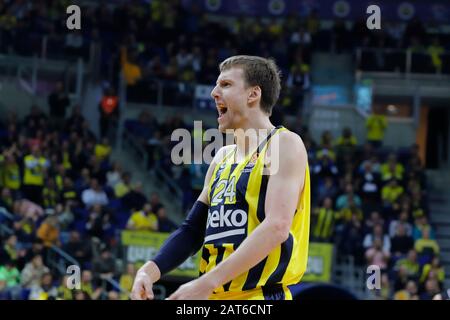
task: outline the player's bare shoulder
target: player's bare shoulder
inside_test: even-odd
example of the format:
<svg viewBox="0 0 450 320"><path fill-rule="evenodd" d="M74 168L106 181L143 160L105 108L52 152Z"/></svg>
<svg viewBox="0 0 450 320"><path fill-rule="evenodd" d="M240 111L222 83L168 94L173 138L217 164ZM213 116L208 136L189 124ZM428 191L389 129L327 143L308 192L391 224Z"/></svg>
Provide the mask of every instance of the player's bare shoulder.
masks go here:
<svg viewBox="0 0 450 320"><path fill-rule="evenodd" d="M306 149L302 139L298 134L288 130L285 130L280 132L272 137L269 144L265 161L266 162L266 166L269 170L270 174L276 174L281 167L285 170L289 170L289 167L306 165L307 157Z"/></svg>

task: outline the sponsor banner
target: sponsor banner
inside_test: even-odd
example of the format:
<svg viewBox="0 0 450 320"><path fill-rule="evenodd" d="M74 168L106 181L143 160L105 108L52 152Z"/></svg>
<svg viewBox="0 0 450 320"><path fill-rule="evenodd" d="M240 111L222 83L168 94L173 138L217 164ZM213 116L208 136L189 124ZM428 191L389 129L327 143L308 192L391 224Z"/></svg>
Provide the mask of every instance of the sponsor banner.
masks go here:
<svg viewBox="0 0 450 320"><path fill-rule="evenodd" d="M126 248L126 257L127 263L143 263L149 260L155 256L157 252L169 235L168 233L161 233L145 231L136 231L124 230L121 234L122 245ZM309 245L309 254L307 270L301 281L316 282L329 282L331 278L333 248L333 244L323 243L317 243L311 242ZM178 268L171 272L169 275L196 278L198 275L198 268L200 261L200 254L199 252L187 260Z"/></svg>
<svg viewBox="0 0 450 320"><path fill-rule="evenodd" d="M350 102L346 88L347 87L341 86L332 86L316 85L312 87L312 104L322 106L337 106L348 105Z"/></svg>
<svg viewBox="0 0 450 320"><path fill-rule="evenodd" d="M308 260L307 269L301 281L310 282L331 282L332 266L333 248L333 244L329 243L317 243L311 242L309 245L309 253Z"/></svg>
<svg viewBox="0 0 450 320"><path fill-rule="evenodd" d="M122 245L126 247L126 257L127 263L132 263L136 264L140 263L144 263L154 257L164 242L170 234L168 233L164 233L145 231L136 231L124 230L121 234L121 239ZM198 253L188 259L176 269L169 273L170 276L190 277L194 278L198 276L198 269L200 261L200 251Z"/></svg>
<svg viewBox="0 0 450 320"><path fill-rule="evenodd" d="M261 16L285 16L291 14L295 14L301 17L308 16L314 9L320 19L333 19L337 18L352 19L364 18L368 16L366 12L367 7L371 5L376 5L380 6L383 21L396 20L402 20L406 21L411 19L416 15L424 21L450 22L450 1L446 0L226 0L183 0L183 4L188 10L192 3L201 1L201 8L206 13L230 15Z"/></svg>

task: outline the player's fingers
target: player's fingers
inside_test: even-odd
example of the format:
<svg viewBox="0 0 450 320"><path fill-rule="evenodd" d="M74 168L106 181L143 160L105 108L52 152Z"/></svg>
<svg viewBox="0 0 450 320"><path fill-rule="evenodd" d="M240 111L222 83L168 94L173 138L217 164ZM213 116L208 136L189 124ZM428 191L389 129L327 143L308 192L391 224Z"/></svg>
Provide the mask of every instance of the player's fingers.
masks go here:
<svg viewBox="0 0 450 320"><path fill-rule="evenodd" d="M139 297L138 293L137 295L133 290L130 294L130 299L133 300L141 300Z"/></svg>
<svg viewBox="0 0 450 320"><path fill-rule="evenodd" d="M132 291L130 295L130 298L133 300L142 300L141 293L143 290L143 288L140 288L135 284L132 289Z"/></svg>
<svg viewBox="0 0 450 320"><path fill-rule="evenodd" d="M146 278L143 282L144 294L144 299L146 299L153 300L154 296L152 288L152 283L147 279Z"/></svg>
<svg viewBox="0 0 450 320"><path fill-rule="evenodd" d="M133 285L131 294L130 296L132 300L142 300L146 299L145 294L145 288L142 279L136 279Z"/></svg>

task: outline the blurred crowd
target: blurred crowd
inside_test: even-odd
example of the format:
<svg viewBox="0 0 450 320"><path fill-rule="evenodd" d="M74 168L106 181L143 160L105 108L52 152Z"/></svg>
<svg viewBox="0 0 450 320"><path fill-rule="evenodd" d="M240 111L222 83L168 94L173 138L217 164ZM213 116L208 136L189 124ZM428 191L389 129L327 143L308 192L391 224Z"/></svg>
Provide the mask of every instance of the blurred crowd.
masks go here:
<svg viewBox="0 0 450 320"><path fill-rule="evenodd" d="M81 265L83 283L81 292L73 291L73 298L110 299L123 296L116 287L105 279L115 280L127 290L131 289L133 266L119 265L116 260L118 239L116 231L125 229L169 232L178 227L168 217L157 193L145 195L140 182L132 183L132 175L117 162L111 161L111 147L107 138L97 139L91 131L78 106L74 106L70 115L58 124L58 117L44 114L37 106L33 106L29 115L19 120L13 111L0 118L0 208L5 214L0 215L1 222L0 273L0 294L2 298L39 299L69 297L71 292L64 290L65 279L58 278L58 256L54 254L55 247L61 249L75 259ZM54 103L54 96L50 95L49 104Z"/></svg>
<svg viewBox="0 0 450 320"><path fill-rule="evenodd" d="M384 116L374 114L366 122L368 139L364 145L358 142L348 127L344 129L341 136L335 138L326 130L322 135L320 141L315 142L306 136L304 140L308 151L312 177L312 197L314 205L312 213L311 240L321 242L332 242L336 245L338 261L350 257L359 266L378 266L381 272L381 290L374 290L372 298L404 300L429 300L444 292L443 284L445 276L444 269L439 260L439 247L429 220L429 211L426 188L427 182L418 146L395 149L383 147L383 134L386 125L383 121Z"/></svg>

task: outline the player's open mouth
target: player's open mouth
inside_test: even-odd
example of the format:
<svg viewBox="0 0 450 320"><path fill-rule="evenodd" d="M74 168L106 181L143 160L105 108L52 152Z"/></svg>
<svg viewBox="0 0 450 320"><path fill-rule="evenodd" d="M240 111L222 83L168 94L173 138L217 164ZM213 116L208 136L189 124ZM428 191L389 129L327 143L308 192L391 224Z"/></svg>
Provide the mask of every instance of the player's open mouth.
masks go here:
<svg viewBox="0 0 450 320"><path fill-rule="evenodd" d="M226 113L228 108L223 105L224 104L219 104L218 106L217 104L217 108L219 115L219 119L223 117L222 116Z"/></svg>

